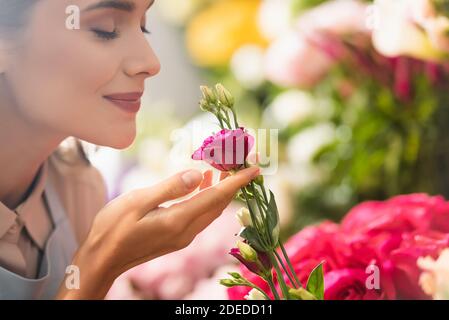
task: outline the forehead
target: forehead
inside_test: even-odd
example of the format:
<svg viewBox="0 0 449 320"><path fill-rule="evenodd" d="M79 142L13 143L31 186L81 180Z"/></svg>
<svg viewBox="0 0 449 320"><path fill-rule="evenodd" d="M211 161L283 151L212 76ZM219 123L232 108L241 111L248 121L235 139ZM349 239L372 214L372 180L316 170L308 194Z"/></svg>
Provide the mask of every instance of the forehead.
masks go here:
<svg viewBox="0 0 449 320"><path fill-rule="evenodd" d="M48 25L65 23L66 18L73 13L73 10L79 10L81 16L84 14L101 10L108 9L131 13L134 12L138 14L142 14L151 7L155 0L41 0L36 3L36 15L40 17L34 17Z"/></svg>
<svg viewBox="0 0 449 320"><path fill-rule="evenodd" d="M81 10L85 10L87 11L105 8L110 8L128 12L132 12L136 10L139 11L143 11L149 9L154 2L154 0L81 0L79 5Z"/></svg>

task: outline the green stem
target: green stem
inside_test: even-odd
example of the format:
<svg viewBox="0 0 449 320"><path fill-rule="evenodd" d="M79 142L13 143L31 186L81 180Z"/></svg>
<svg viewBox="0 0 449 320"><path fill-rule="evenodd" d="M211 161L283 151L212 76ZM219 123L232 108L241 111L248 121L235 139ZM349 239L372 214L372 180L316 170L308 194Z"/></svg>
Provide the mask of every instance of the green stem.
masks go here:
<svg viewBox="0 0 449 320"><path fill-rule="evenodd" d="M229 126L229 129L233 129L232 128L230 124L230 120L229 113L228 114L227 110L223 110L223 111L225 114L228 126Z"/></svg>
<svg viewBox="0 0 449 320"><path fill-rule="evenodd" d="M220 124L221 129L225 129L224 128L223 122L221 118L218 114L219 113L215 114L215 115L218 120Z"/></svg>
<svg viewBox="0 0 449 320"><path fill-rule="evenodd" d="M290 260L286 251L281 241L279 239L279 244L286 261L292 273L298 287L301 287L301 284L298 278Z"/></svg>
<svg viewBox="0 0 449 320"><path fill-rule="evenodd" d="M256 188L253 181L251 181L250 186L251 190L253 194L261 214L262 218L266 221L267 215L266 217L267 211L266 213L267 206L264 206L263 202L261 201L260 194ZM268 225L265 226L268 228ZM263 213L263 217L262 215Z"/></svg>
<svg viewBox="0 0 449 320"><path fill-rule="evenodd" d="M267 204L269 203L269 199L268 199L266 191L264 185L259 186L261 187L264 199Z"/></svg>
<svg viewBox="0 0 449 320"><path fill-rule="evenodd" d="M281 300L281 299L275 287L272 277L271 276L268 280L267 278L267 283L268 283L271 290L276 300Z"/></svg>
<svg viewBox="0 0 449 320"><path fill-rule="evenodd" d="M259 210L260 215L262 219L262 224L263 222L265 235L268 238L266 239L270 239L270 237L266 212L263 207L263 206L260 202L260 195L259 193L254 186L254 182L252 180L250 183L250 187L255 199L257 206Z"/></svg>
<svg viewBox="0 0 449 320"><path fill-rule="evenodd" d="M257 220L254 212L251 205L245 189L243 188L241 188L241 190L245 198L247 205L248 209L250 212L251 218L254 225L256 229L257 233L260 243L264 245L265 246L267 245L264 240L260 235L259 230L261 230L259 225L259 221Z"/></svg>
<svg viewBox="0 0 449 320"><path fill-rule="evenodd" d="M268 254L273 265L276 271L277 277L277 279L284 297L288 300L289 296L288 293L288 289L286 284L283 278L283 276L276 259L271 251L267 253Z"/></svg>
<svg viewBox="0 0 449 320"><path fill-rule="evenodd" d="M239 126L237 119L237 116L233 108L231 108L232 114L233 114L234 124L236 128L236 129L240 127Z"/></svg>
<svg viewBox="0 0 449 320"><path fill-rule="evenodd" d="M218 112L222 120L223 121L224 121L228 128L228 129L232 129L231 125L230 124L229 117L226 111L224 110L220 107L218 107ZM224 116L223 114L224 112Z"/></svg>
<svg viewBox="0 0 449 320"><path fill-rule="evenodd" d="M281 256L277 253L276 249L274 252L278 260L288 277L290 281L296 290L297 286L297 285L290 274L289 269L287 269L287 268L283 262Z"/></svg>

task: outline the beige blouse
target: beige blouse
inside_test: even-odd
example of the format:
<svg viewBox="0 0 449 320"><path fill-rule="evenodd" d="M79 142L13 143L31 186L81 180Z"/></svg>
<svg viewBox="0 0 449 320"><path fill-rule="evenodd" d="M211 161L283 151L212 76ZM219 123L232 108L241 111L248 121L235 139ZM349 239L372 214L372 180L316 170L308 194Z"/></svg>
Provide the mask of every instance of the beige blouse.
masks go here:
<svg viewBox="0 0 449 320"><path fill-rule="evenodd" d="M39 267L45 245L53 229L53 226L43 194L45 186L46 179L51 179L64 206L79 244L83 242L87 235L96 214L107 202L107 192L103 177L96 168L88 164L78 156L67 162L67 157L62 158L53 154L41 167L33 184L33 188L26 200L13 211L0 202L0 266L27 278L36 278L39 272Z"/></svg>

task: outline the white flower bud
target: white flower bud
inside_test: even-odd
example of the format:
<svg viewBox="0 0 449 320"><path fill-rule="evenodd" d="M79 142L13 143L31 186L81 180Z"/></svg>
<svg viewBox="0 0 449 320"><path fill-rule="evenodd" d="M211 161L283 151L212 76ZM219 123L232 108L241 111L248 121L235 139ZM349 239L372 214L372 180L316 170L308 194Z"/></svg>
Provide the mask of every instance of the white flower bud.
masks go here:
<svg viewBox="0 0 449 320"><path fill-rule="evenodd" d="M266 297L257 289L252 289L252 290L248 292L248 294L244 296L244 299L247 300L266 300Z"/></svg>
<svg viewBox="0 0 449 320"><path fill-rule="evenodd" d="M236 217L238 221L242 227L252 226L252 221L251 216L249 210L245 207L243 207L236 212Z"/></svg>

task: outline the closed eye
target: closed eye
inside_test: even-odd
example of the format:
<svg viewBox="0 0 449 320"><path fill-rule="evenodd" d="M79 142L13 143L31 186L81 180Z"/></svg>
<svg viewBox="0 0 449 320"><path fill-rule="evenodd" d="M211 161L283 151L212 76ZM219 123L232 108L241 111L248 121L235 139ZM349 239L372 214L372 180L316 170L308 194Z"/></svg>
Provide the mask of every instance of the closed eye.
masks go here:
<svg viewBox="0 0 449 320"><path fill-rule="evenodd" d="M141 29L143 33L147 34L151 34L151 33L148 29L147 30L145 26L142 26Z"/></svg>
<svg viewBox="0 0 449 320"><path fill-rule="evenodd" d="M107 40L111 40L116 39L119 35L118 31L116 30L115 30L111 32L98 29L91 29L99 38Z"/></svg>

